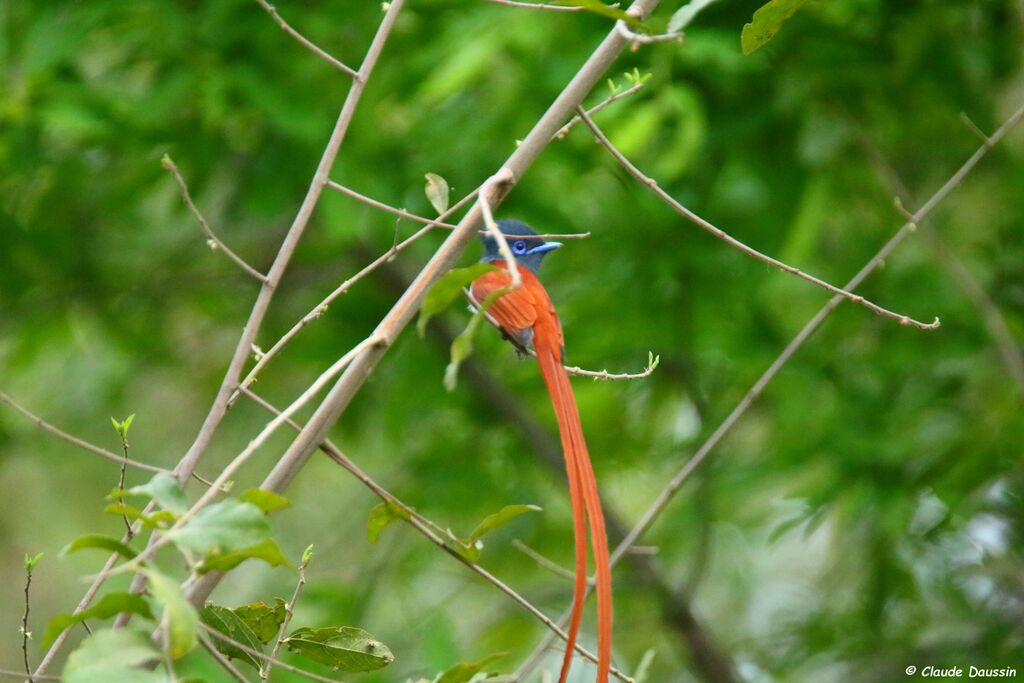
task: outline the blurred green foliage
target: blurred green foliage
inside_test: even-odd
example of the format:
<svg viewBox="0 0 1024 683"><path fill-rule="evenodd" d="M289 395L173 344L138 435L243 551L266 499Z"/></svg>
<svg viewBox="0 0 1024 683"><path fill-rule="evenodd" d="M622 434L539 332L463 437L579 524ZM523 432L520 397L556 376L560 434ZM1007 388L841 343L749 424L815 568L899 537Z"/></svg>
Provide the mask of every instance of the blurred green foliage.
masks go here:
<svg viewBox="0 0 1024 683"><path fill-rule="evenodd" d="M120 447L108 416L133 414L132 457L170 467L188 447L215 392L257 289L251 279L205 243L159 158L170 152L218 235L256 268L266 269L304 193L349 82L298 46L251 0L50 1L0 3L0 388L62 427L115 451ZM709 636L748 680L896 680L907 665L1022 665L1022 399L979 313L922 241L912 238L861 289L865 296L918 318L942 317L942 329L925 334L845 304L794 358L645 538L664 583L689 595ZM1024 101L1024 13L1017 1L843 0L806 4L765 47L744 58L739 36L759 2L719 0L688 26L686 40L627 51L608 75L625 85L626 70L653 74L644 88L596 117L614 142L678 199L743 241L838 284L856 272L901 222L873 148L923 201L980 145L959 112L989 132ZM500 210L550 232L593 231L549 259L543 274L564 322L569 362L597 369L638 370L652 349L663 361L650 380L628 383L574 382L607 509L630 524L825 299L822 291L732 251L681 219L623 173L581 126L545 152ZM593 14L521 10L477 0L412 0L401 15L348 134L331 177L385 202L432 216L423 174L440 174L456 200L494 172L610 27ZM572 586L511 547L515 537L563 565L571 565L571 520L563 480L475 381L444 391L447 345L406 332L332 433L347 454L403 500L442 525L463 530L508 504L539 504L544 512L521 517L486 538L479 560L551 615L568 605ZM312 628L343 623L365 628L390 647L395 663L359 681L406 681L505 651L494 667L510 672L544 630L519 607L402 525L368 544L364 526L377 498L327 459L313 458L271 524L293 562L311 541L319 549L293 625ZM99 561L94 552L55 557L79 533L120 534L120 518L102 512L119 467L52 439L11 411L0 411L0 631L0 667L19 668L23 555L47 552L34 574L33 629L74 606ZM1024 334L1024 130L997 147L933 215L938 232L1001 311L1018 345ZM258 338L266 349L333 287L416 226L330 193L319 206ZM280 405L371 329L442 236L427 237L336 303L268 366L256 389ZM694 662L660 596L626 563L616 573L616 662L630 672L653 647L650 681L696 680ZM347 64L357 65L381 15L380 3L323 0L277 6L295 27ZM554 436L553 417L533 362L520 362L496 334L480 334L471 362ZM291 594L295 572L247 562L213 596L229 607ZM257 407L239 402L199 471L213 475L268 419ZM289 440L281 433L245 467L238 485L255 485ZM183 659L182 672L227 681L204 653ZM680 6L669 2L650 21L657 30ZM459 305L447 314L452 326L469 320ZM577 664L573 681L588 681L594 669ZM129 486L150 479L129 470ZM275 680L300 680L276 668Z"/></svg>

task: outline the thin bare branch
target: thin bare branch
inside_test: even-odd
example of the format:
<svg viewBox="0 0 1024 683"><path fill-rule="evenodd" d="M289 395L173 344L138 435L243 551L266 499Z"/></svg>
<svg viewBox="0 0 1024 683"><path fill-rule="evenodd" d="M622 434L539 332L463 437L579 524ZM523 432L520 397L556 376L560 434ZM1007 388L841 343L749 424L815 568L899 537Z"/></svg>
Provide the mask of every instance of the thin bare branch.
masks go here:
<svg viewBox="0 0 1024 683"><path fill-rule="evenodd" d="M218 663L233 678L240 683L249 683L247 679L231 661L217 650L215 645L204 634L199 634L198 639L200 644Z"/></svg>
<svg viewBox="0 0 1024 683"><path fill-rule="evenodd" d="M281 17L274 6L265 0L256 0L263 7L279 26L308 50L342 72L358 80L360 77L360 73L351 68L316 45L293 28Z"/></svg>
<svg viewBox="0 0 1024 683"><path fill-rule="evenodd" d="M14 399L4 392L0 391L0 402L6 404L16 412L35 423L39 427L48 433L66 442L119 464L127 462L128 466L142 470L157 473L171 473L169 470L122 456L70 434L56 427L17 403ZM212 485L210 481L198 475L193 473L192 477L208 486Z"/></svg>
<svg viewBox="0 0 1024 683"><path fill-rule="evenodd" d="M614 93L596 105L586 110L591 117L613 103L629 96L637 92L644 87L645 83L641 82L637 82L631 87L621 91ZM576 113L563 127L557 131L553 137L556 139L561 139L567 136L571 129L583 120Z"/></svg>
<svg viewBox="0 0 1024 683"><path fill-rule="evenodd" d="M280 668L290 671L306 678L324 683L337 683L337 680L319 675L294 666L266 654L234 639L204 623L200 622L199 626L215 638L236 647L250 655L267 662L271 662Z"/></svg>
<svg viewBox="0 0 1024 683"><path fill-rule="evenodd" d="M436 219L430 219L412 213L401 208L397 208L358 192L346 186L329 179L326 185L334 190L375 208L388 212L411 221L436 227L442 227L448 229L455 229L455 225L443 222L440 218ZM454 212L455 206L444 213L450 214Z"/></svg>
<svg viewBox="0 0 1024 683"><path fill-rule="evenodd" d="M270 657L260 671L260 680L264 682L268 680L275 660L286 637L288 627L293 617L295 607L300 597L306 581L305 571L312 556L312 546L308 547L298 568L299 578L290 601L286 605L284 618L280 626L279 632L272 650Z"/></svg>
<svg viewBox="0 0 1024 683"><path fill-rule="evenodd" d="M528 2L523 2L516 0L487 0L491 3L520 8L566 12L574 12L583 11L585 8L578 6L567 6ZM616 2L615 6L619 5Z"/></svg>
<svg viewBox="0 0 1024 683"><path fill-rule="evenodd" d="M29 683L34 683L33 678L32 669L29 662L28 647L28 643L31 637L31 633L28 629L28 625L30 614L30 591L33 569L26 554L26 563L25 568L26 578L24 588L24 608L22 616L21 634L22 640L21 645L25 675L28 679Z"/></svg>
<svg viewBox="0 0 1024 683"><path fill-rule="evenodd" d="M960 119L964 124L990 147L994 144L989 136L982 131L965 112L960 112Z"/></svg>
<svg viewBox="0 0 1024 683"><path fill-rule="evenodd" d="M124 493L126 486L126 471L129 460L129 444L127 438L127 429L118 428L123 454L119 475L118 490L120 493L118 499L121 504L124 505ZM126 530L126 535L129 541L134 537L134 531L126 513L122 513L122 517Z"/></svg>
<svg viewBox="0 0 1024 683"><path fill-rule="evenodd" d="M174 162L169 155L165 154L162 160L162 166L172 174L178 186L184 201L206 235L211 248L222 252L245 272L262 283L267 283L267 277L251 266L226 245L214 232L193 201L185 181Z"/></svg>
<svg viewBox="0 0 1024 683"><path fill-rule="evenodd" d="M576 580L573 572L560 565L527 545L518 539L514 539L512 542L513 547L532 559L541 567L561 577L570 581ZM587 579L588 583L593 583L594 579L592 576Z"/></svg>
<svg viewBox="0 0 1024 683"><path fill-rule="evenodd" d="M879 315L897 320L900 324L912 326L924 330L933 330L941 326L937 316L932 323L923 323L907 316L879 306L861 296L835 286L767 255L739 241L688 209L661 188L655 180L647 176L616 148L587 114L580 109L580 116L592 131L600 144L632 175L669 206L692 222L738 250L762 262L803 279L833 294L838 295L863 306Z"/></svg>
<svg viewBox="0 0 1024 683"><path fill-rule="evenodd" d="M1001 357L1007 372L1016 385L1018 393L1024 396L1024 355L1012 335L1005 319L993 300L954 251L944 242L929 220L921 219L919 233L924 243L976 310L986 326ZM856 126L861 144L895 197L896 210L910 222L915 222L915 216L906 208L906 204L913 202L910 191L896 170L860 126ZM989 147L992 143L990 138L978 129L962 112L961 116Z"/></svg>
<svg viewBox="0 0 1024 683"><path fill-rule="evenodd" d="M476 196L477 190L475 190L446 211L438 219L431 219L411 213L404 209L392 206L370 197L339 183L329 180L327 184L330 188L368 205L414 222L451 230L458 227L450 223L442 222L444 217L450 216L470 199ZM535 236L528 236L540 239L583 239L591 236L590 232L579 233L539 234ZM482 229L479 234L487 234ZM512 238L521 236L507 235Z"/></svg>

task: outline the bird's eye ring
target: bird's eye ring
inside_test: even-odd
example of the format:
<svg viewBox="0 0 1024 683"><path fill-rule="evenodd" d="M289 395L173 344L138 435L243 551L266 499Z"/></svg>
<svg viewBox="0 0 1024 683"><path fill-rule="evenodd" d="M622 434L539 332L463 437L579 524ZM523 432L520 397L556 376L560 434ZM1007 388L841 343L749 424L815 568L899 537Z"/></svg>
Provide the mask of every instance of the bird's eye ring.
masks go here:
<svg viewBox="0 0 1024 683"><path fill-rule="evenodd" d="M513 252L516 254L524 254L527 250L525 240L516 240L513 245Z"/></svg>

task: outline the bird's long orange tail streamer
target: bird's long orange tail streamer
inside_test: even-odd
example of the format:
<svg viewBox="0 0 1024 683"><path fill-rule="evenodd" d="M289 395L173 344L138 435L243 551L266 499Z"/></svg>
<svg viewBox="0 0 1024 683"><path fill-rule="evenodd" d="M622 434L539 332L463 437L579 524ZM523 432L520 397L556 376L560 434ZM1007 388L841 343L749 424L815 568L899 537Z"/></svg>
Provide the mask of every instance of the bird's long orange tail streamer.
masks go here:
<svg viewBox="0 0 1024 683"><path fill-rule="evenodd" d="M610 664L612 621L611 586L608 549L604 521L595 479L583 433L577 406L568 376L561 362L561 340L551 338L539 319L535 329L534 344L541 372L551 397L558 423L568 471L575 469L576 475L569 474L570 493L573 499L574 524L576 539L576 569L574 599L568 633L567 647L558 683L565 683L569 670L581 618L587 571L585 539L582 512L575 501L582 497L589 524L595 560L598 607L598 683L607 683Z"/></svg>
<svg viewBox="0 0 1024 683"><path fill-rule="evenodd" d="M529 341L522 333L532 329L532 339L541 372L551 398L557 420L566 463L574 521L575 563L574 597L559 683L566 682L581 621L587 574L587 525L588 519L595 564L598 610L598 664L597 683L607 683L610 669L612 628L612 598L608 548L602 509L577 406L568 375L562 363L563 340L560 323L546 290L531 270L519 266L522 283L520 288L510 291L511 278L504 269L504 261L494 260L497 270L485 274L474 281L471 290L475 301L484 301L493 291L506 290L491 306L487 313L510 338L523 345Z"/></svg>

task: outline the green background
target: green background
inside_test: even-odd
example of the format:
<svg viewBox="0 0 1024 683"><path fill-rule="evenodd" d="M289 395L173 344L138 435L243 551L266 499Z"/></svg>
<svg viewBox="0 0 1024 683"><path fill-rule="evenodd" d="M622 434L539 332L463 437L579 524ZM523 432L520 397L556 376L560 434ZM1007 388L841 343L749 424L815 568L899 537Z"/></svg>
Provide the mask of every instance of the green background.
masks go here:
<svg viewBox="0 0 1024 683"><path fill-rule="evenodd" d="M922 333L846 303L793 359L645 537L657 579L626 562L616 572L616 663L628 672L653 648L652 681L711 680L697 667L664 591L687 597L716 648L750 681L903 681L906 665L1024 666L1022 396L979 312L925 242L914 236L859 291L874 301L921 319L943 318L940 330ZM267 269L311 177L350 80L300 48L251 0L0 3L0 388L56 424L115 451L119 444L108 417L138 414L130 434L133 457L170 467L188 447L211 401L256 293L256 284L205 242L159 158L171 154L218 234L257 269ZM851 277L902 223L881 165L890 163L920 203L939 187L981 143L959 114L990 132L1024 101L1024 8L1018 0L965 2L854 0L809 4L762 50L744 58L739 33L759 2L721 0L699 16L683 42L626 51L607 74L625 86L628 69L653 74L642 91L596 116L613 141L680 201L746 243L837 284ZM592 231L548 259L543 275L564 323L569 363L636 372L654 351L662 364L650 379L623 384L573 380L608 514L630 525L828 295L811 285L751 260L689 224L626 175L581 126L547 149L499 211L549 232ZM480 562L552 616L569 604L571 585L512 548L516 538L564 565L571 565L571 522L564 481L524 433L538 424L549 443L556 438L553 415L535 368L486 329L455 392L441 386L448 348L434 331L421 340L411 329L400 338L331 435L358 464L416 510L462 534L506 503L536 503L544 507L488 537ZM519 10L478 0L409 0L367 89L331 177L392 205L430 216L423 173L440 173L459 198L495 171L609 29L609 20L590 14ZM405 526L389 527L375 546L366 541L365 522L376 500L355 478L316 456L287 493L295 505L274 517L275 530L293 561L310 542L317 550L294 626L356 625L374 634L397 655L389 669L345 680L402 681L503 651L495 669L509 674L544 630L515 604ZM54 439L5 408L0 424L0 668L20 669L22 555L45 551L33 585L32 631L73 607L102 557L87 552L59 559L59 548L81 533L120 534L121 520L101 511L119 468ZM1024 333L1024 130L1016 130L934 212L934 228L998 307L1018 345ZM395 218L327 191L258 335L265 349L331 289L393 243ZM282 406L373 327L443 236L424 239L337 302L269 366L256 388ZM378 2L326 1L278 5L291 24L346 63L357 65L382 15ZM212 596L223 605L291 595L295 574L249 562ZM198 470L212 476L262 426L267 416L243 401L232 411ZM282 432L239 473L238 487L255 485L290 440ZM198 652L179 668L228 680ZM460 303L441 322L456 331L469 318ZM530 422L495 407L494 394L514 402ZM677 6L668 2L651 22L661 29ZM594 669L577 663L572 681L592 680ZM595 645L590 608L582 641Z"/></svg>

